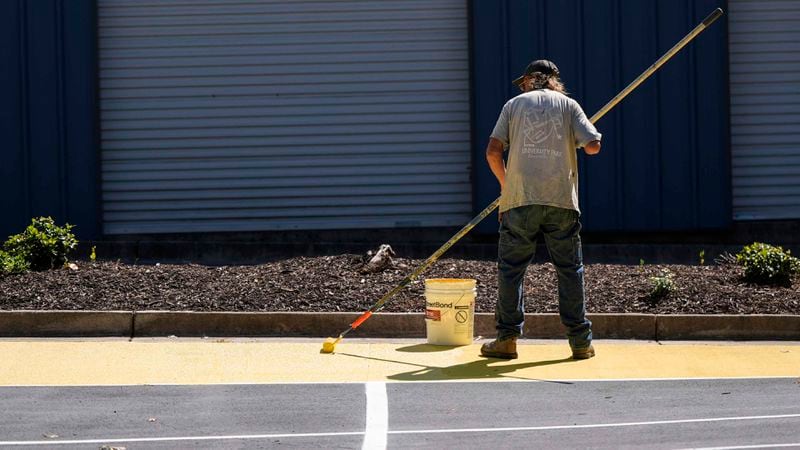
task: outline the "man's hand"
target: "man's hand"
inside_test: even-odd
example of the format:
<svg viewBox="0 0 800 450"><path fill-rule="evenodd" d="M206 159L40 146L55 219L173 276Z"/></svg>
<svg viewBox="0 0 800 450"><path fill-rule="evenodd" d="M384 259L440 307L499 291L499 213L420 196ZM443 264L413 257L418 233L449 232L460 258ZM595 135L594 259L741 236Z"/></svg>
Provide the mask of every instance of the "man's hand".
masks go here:
<svg viewBox="0 0 800 450"><path fill-rule="evenodd" d="M594 141L589 142L584 148L585 153L589 155L594 155L599 153L600 151L601 145L600 141L596 140L592 140Z"/></svg>

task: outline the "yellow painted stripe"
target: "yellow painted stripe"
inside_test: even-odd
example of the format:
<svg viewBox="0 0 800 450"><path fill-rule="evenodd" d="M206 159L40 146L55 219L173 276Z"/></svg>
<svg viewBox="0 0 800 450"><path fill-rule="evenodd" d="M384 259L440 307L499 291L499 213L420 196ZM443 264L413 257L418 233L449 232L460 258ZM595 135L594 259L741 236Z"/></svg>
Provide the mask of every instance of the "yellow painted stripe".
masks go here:
<svg viewBox="0 0 800 450"><path fill-rule="evenodd" d="M757 377L800 377L800 347L797 343L761 344L667 344L609 341L595 343L597 357L584 361L571 361L568 347L563 343L529 343L519 345L520 359L508 361L478 357L479 345L451 348L415 343L347 342L338 343L335 354L320 354L321 343L274 340L228 341L210 339L206 340L120 341L97 340L85 341L33 340L29 341L0 341L0 385L103 385L316 382L417 381L461 381L699 378Z"/></svg>

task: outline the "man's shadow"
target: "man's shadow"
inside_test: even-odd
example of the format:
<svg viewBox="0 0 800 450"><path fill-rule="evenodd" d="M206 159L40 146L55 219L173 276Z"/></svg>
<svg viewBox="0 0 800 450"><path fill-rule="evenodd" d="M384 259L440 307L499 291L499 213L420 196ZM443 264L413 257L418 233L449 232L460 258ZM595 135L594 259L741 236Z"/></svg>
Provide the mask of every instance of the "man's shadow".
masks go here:
<svg viewBox="0 0 800 450"><path fill-rule="evenodd" d="M510 375L515 371L528 368L539 367L557 364L575 362L571 357L559 359L537 361L522 363L511 363L507 360L492 358L483 358L466 363L443 367L422 365L405 361L394 360L344 353L337 353L340 355L385 362L409 365L418 367L417 369L388 376L388 379L399 381L424 381L467 380L505 378L532 381L551 381L547 380ZM456 347L433 346L425 344L399 348L397 351L414 353L451 350ZM555 382L561 384L572 384L565 382Z"/></svg>

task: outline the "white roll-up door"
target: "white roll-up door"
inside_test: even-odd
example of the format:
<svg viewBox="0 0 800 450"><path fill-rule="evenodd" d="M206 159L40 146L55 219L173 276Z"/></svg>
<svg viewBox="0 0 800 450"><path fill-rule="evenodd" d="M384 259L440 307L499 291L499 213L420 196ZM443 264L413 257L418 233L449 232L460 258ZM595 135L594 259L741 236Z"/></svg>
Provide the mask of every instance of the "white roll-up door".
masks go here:
<svg viewBox="0 0 800 450"><path fill-rule="evenodd" d="M303 1L243 0L98 0L103 213L106 234L253 230L449 226L463 224L471 216L468 33L467 0L331 0Z"/></svg>
<svg viewBox="0 0 800 450"><path fill-rule="evenodd" d="M800 107L800 0L729 0L732 172L734 219L744 220L800 218Z"/></svg>

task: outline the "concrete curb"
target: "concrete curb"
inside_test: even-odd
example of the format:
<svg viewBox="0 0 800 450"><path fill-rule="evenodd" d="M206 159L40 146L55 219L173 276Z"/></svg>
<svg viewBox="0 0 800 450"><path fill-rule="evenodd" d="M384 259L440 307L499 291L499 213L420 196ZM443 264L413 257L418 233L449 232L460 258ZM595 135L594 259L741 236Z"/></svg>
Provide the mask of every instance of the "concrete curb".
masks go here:
<svg viewBox="0 0 800 450"><path fill-rule="evenodd" d="M346 329L361 313L266 312L262 313L237 312L109 311L23 311L0 311L0 337L160 337L172 335L190 337L213 336L240 337L321 337L336 336ZM595 339L681 340L800 340L800 315L661 315L639 314L589 314ZM364 338L425 338L426 328L423 313L377 313L349 336ZM557 314L527 314L524 331L527 338L565 338L564 329ZM491 337L495 335L494 314L478 312L475 316L475 336Z"/></svg>
<svg viewBox="0 0 800 450"><path fill-rule="evenodd" d="M347 329L354 320L359 317L360 313L316 313L294 312L251 313L227 312L136 312L133 331L133 337L149 337L173 335L182 336L241 336L246 337L269 336L302 337L316 337L335 336ZM423 314L388 313L375 315L357 329L360 337L421 337L426 334Z"/></svg>
<svg viewBox="0 0 800 450"><path fill-rule="evenodd" d="M713 315L709 316L697 315L688 315L674 316L662 315L657 318L658 323L656 339L663 340L719 339L716 336L725 336L725 339L738 340L795 340L800 339L800 316L778 315L757 315L725 316Z"/></svg>
<svg viewBox="0 0 800 450"><path fill-rule="evenodd" d="M122 336L131 337L133 316L131 312L123 311L0 311L0 337L104 337L109 336L118 337Z"/></svg>

